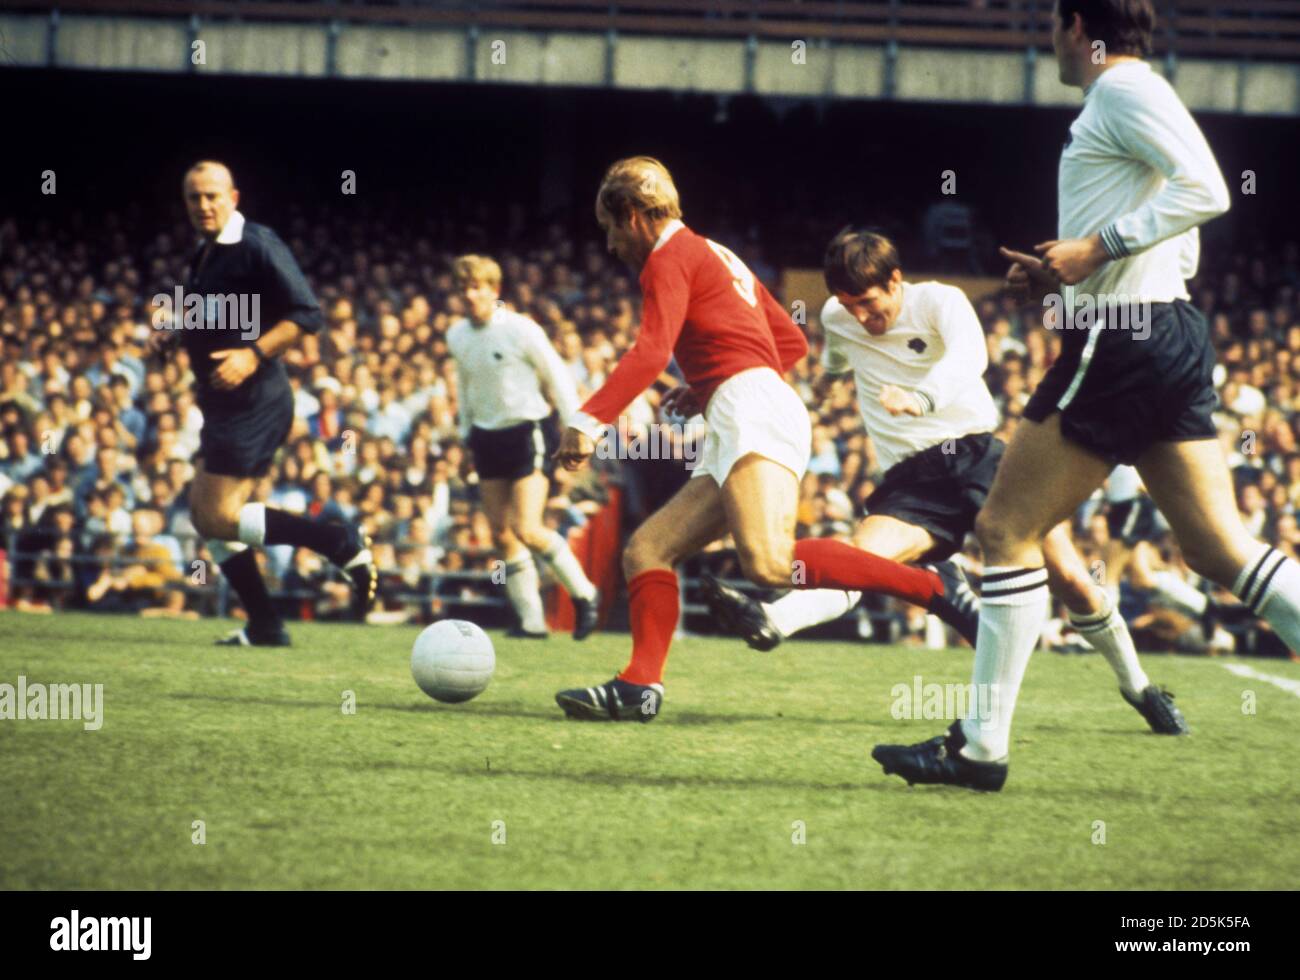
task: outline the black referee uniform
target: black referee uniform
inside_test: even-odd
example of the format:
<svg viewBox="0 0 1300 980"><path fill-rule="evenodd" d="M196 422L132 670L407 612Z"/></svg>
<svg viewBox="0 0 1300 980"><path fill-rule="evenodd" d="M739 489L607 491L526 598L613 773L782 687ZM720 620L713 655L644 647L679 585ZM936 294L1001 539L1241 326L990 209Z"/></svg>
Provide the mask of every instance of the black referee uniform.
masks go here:
<svg viewBox="0 0 1300 980"><path fill-rule="evenodd" d="M180 341L189 354L196 379L196 399L204 418L199 453L207 473L249 478L264 475L287 437L293 421L294 403L285 367L276 359L263 359L255 374L231 391L213 388L209 379L220 362L211 357L212 352L252 346L260 336L285 319L295 322L304 332L317 333L324 322L321 308L287 246L271 228L248 221L236 210L217 240L203 243L191 260L184 288L188 305L196 293L203 298L201 325L186 319L185 310L176 310ZM252 322L245 322L235 313L242 309Z"/></svg>

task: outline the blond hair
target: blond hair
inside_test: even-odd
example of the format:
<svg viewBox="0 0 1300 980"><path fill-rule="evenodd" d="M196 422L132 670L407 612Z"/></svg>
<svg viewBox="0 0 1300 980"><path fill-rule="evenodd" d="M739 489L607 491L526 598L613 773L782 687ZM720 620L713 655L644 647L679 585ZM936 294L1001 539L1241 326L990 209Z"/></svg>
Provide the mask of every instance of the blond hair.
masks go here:
<svg viewBox="0 0 1300 980"><path fill-rule="evenodd" d="M682 214L678 193L670 173L661 162L649 156L637 156L620 160L611 165L604 175L596 200L596 208L598 219L603 212L619 222L624 221L632 210L643 213L650 220L681 218Z"/></svg>
<svg viewBox="0 0 1300 980"><path fill-rule="evenodd" d="M500 287L502 279L501 269L497 262L490 257L474 254L465 254L454 259L452 265L453 278L458 288L473 282L483 282L496 288Z"/></svg>

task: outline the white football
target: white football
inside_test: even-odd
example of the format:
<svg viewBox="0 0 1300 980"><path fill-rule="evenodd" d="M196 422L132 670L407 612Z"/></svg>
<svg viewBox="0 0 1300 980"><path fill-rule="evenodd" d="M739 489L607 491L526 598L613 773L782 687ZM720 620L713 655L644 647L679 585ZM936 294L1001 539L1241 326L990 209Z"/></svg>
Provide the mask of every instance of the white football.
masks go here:
<svg viewBox="0 0 1300 980"><path fill-rule="evenodd" d="M411 671L418 686L431 697L442 702L455 703L469 700L480 694L488 685L495 670L495 654L491 640L483 630L473 623L461 620L443 620L429 626L421 632L414 643L411 661Z"/></svg>

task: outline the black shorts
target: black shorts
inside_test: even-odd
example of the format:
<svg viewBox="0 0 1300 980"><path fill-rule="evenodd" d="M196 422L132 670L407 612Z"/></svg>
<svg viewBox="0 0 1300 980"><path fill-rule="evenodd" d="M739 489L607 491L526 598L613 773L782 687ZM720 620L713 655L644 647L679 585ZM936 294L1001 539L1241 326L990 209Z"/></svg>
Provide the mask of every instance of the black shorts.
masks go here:
<svg viewBox="0 0 1300 980"><path fill-rule="evenodd" d="M940 562L960 550L967 534L973 530L976 516L984 504L1006 445L990 433L978 433L928 448L896 464L886 472L880 484L864 503L864 516L885 515L928 530L936 545L920 559Z"/></svg>
<svg viewBox="0 0 1300 980"><path fill-rule="evenodd" d="M1151 304L1149 334L1102 324L1089 331L1068 330L1061 357L1046 373L1024 410L1024 417L1040 423L1060 410L1062 435L1112 463L1132 464L1155 442L1213 439L1218 435L1211 415L1219 403L1212 379L1215 357L1205 317L1185 300Z"/></svg>
<svg viewBox="0 0 1300 980"><path fill-rule="evenodd" d="M549 475L552 471L551 456L558 447L558 427L553 416L539 421L527 421L501 429L491 430L472 427L468 444L474 455L475 467L480 479L498 479L519 480L539 470Z"/></svg>
<svg viewBox="0 0 1300 980"><path fill-rule="evenodd" d="M1108 504L1107 520L1110 537L1121 542L1127 547L1131 548L1140 541L1154 542L1159 536L1161 530L1157 517L1157 511L1153 501L1145 495L1139 495L1129 500Z"/></svg>
<svg viewBox="0 0 1300 980"><path fill-rule="evenodd" d="M287 381L274 376L252 393L248 405L235 408L217 408L203 405L204 423L200 433L199 455L203 460L205 470L211 474L241 477L260 477L267 473L278 450L288 437L294 418L294 399Z"/></svg>

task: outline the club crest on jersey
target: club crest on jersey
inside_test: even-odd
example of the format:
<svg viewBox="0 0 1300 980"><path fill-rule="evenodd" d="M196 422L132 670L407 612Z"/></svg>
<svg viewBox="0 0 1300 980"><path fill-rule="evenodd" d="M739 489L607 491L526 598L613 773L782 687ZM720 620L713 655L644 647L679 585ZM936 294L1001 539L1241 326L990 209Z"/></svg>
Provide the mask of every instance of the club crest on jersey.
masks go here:
<svg viewBox="0 0 1300 980"><path fill-rule="evenodd" d="M926 342L920 338L914 338L907 343L908 348L918 353L918 354L924 352L927 346Z"/></svg>

